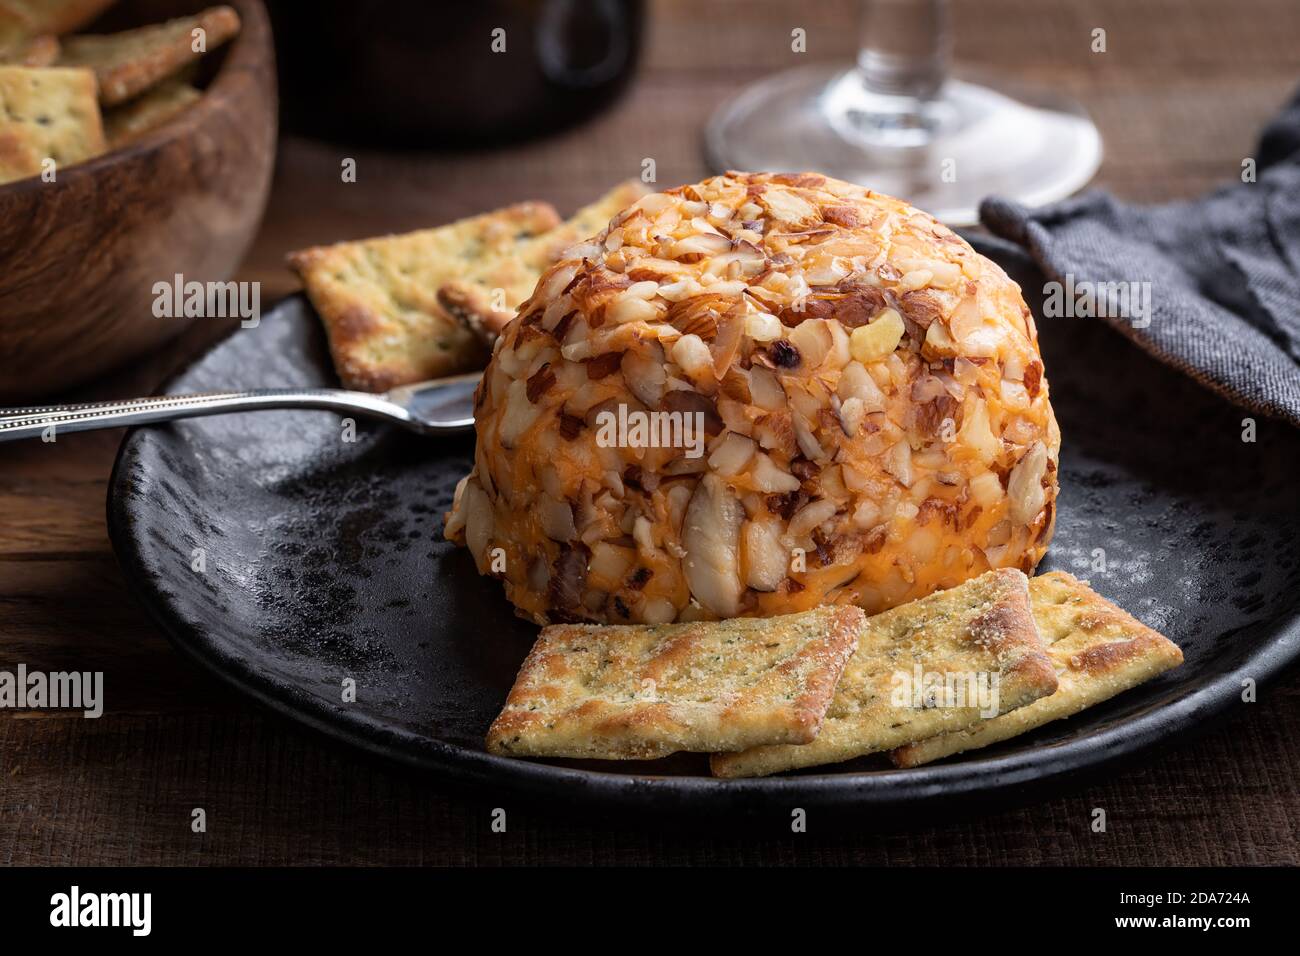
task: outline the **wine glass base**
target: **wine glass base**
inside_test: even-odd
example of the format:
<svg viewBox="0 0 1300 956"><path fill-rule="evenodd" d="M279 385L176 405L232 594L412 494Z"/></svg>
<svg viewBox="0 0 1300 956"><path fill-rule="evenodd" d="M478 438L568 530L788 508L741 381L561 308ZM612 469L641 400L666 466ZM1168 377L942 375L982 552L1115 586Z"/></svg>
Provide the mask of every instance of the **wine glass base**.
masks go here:
<svg viewBox="0 0 1300 956"><path fill-rule="evenodd" d="M716 171L734 170L785 172L815 171L903 199L953 226L977 224L979 201L994 194L1034 206L1064 198L1089 182L1100 164L1102 150L1099 132L1080 106L1061 97L1010 89L1002 84L948 80L937 98L922 104L905 98L875 96L864 91L856 73L840 67L816 66L781 73L750 86L715 112L704 133L708 161Z"/></svg>

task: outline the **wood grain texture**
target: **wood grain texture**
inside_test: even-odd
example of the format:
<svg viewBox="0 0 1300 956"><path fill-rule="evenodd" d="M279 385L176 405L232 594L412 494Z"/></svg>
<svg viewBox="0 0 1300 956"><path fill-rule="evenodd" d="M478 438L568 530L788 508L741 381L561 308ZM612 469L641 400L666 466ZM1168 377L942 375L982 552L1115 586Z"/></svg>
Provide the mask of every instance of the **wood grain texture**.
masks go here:
<svg viewBox="0 0 1300 956"><path fill-rule="evenodd" d="M791 835L789 813L776 813L742 824L724 819L659 821L549 807L490 792L466 794L344 752L257 712L125 714L112 711L113 687L105 685L110 709L103 719L14 719L0 721L0 750L6 757L0 781L0 865L37 862L60 864L210 864L487 865L510 864L833 865L856 864L1007 865L1300 864L1294 835L1300 827L1300 786L1293 768L1280 762L1300 732L1295 690L1269 695L1219 731L1119 773L1074 787L1068 795L1019 807L996 808L951 821L901 825L858 817L810 815L807 834ZM193 807L205 809L209 831L194 835L188 824ZM1093 808L1107 810L1107 833L1091 832ZM491 832L493 809L506 810L507 833Z"/></svg>
<svg viewBox="0 0 1300 956"><path fill-rule="evenodd" d="M223 63L199 104L129 146L57 171L55 183L36 177L0 187L0 361L0 401L26 401L83 381L179 334L191 320L154 317L154 284L181 274L188 280L207 281L229 279L248 248L264 206L273 167L276 111L274 70L268 21L260 0L235 2L243 20L243 33L224 53ZM202 4L175 3L172 13L186 13Z"/></svg>
<svg viewBox="0 0 1300 956"><path fill-rule="evenodd" d="M126 595L103 529L104 493L119 433L91 433L0 447L0 665L104 668L107 714L98 721L0 711L0 863L509 864L565 863L780 864L1300 864L1300 673L1294 672L1199 738L1177 740L1127 768L1072 782L1056 797L911 827L813 816L806 835L790 835L788 818L755 821L744 828L557 812L493 792L462 794L445 781L411 774L355 754L261 711L177 655ZM809 29L809 57L844 57L852 44L849 0L792 5L769 0L655 2L645 66L626 98L584 127L509 150L456 155L386 154L291 140L282 145L268 216L238 277L264 281L264 303L296 287L282 260L290 248L430 225L525 198L548 200L567 213L654 156L662 184L690 181L704 174L697 134L709 111L742 84L794 61L787 42L792 25ZM1152 201L1191 196L1235 175L1263 124L1296 84L1300 7L1289 0L1161 0L1136 5L1122 0L978 0L956 3L958 63L1069 91L1085 103L1100 125L1107 149L1098 183L1128 198ZM132 369L76 393L83 399L145 394L172 369L232 326L201 324ZM358 159L358 183L341 185L337 170L344 155ZM208 834L190 833L189 812L198 805L208 810ZM1089 30L1107 28L1109 53L1089 53ZM1093 808L1107 809L1109 832L1095 835L1088 826ZM489 829L494 806L508 810L507 834ZM745 53L726 55L719 37Z"/></svg>

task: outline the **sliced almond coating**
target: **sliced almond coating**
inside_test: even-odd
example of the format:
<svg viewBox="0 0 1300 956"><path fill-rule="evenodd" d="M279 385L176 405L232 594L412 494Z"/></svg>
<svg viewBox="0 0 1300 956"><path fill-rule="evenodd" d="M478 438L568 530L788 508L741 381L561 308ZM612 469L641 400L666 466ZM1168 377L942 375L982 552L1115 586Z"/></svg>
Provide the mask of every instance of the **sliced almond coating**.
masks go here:
<svg viewBox="0 0 1300 956"><path fill-rule="evenodd" d="M548 269L502 333L475 413L479 438L478 481L507 491L494 499L490 538L508 552L541 558L510 562L502 576L508 598L530 619L656 623L698 616L779 615L827 604L853 604L875 614L1000 567L1031 571L1046 550L1054 526L1060 437L1030 315L1014 282L945 227L907 204L817 174L731 174L640 198L613 218L605 232L572 247ZM578 535L588 547L600 541L614 545L644 519L644 551L653 557L653 576L642 591L593 592L579 608L555 606L546 568L559 557L534 517L544 494L594 503L578 514ZM695 485L711 470L744 502L748 521L760 514L776 523L787 571L765 558L758 574L742 561L734 577L745 586L739 595L702 581L682 523ZM738 464L725 454L718 464L602 438L592 419L602 410L695 411L669 406L689 394L706 403L709 420L758 446ZM558 383L529 404L512 400L544 361ZM585 364L613 352L623 353L615 366ZM931 357L927 341L942 331L942 348ZM730 436L710 434L709 455ZM454 304L471 324L466 296ZM495 454L505 435L509 454Z"/></svg>
<svg viewBox="0 0 1300 956"><path fill-rule="evenodd" d="M814 739L845 665L852 653L865 615L853 607L822 607L807 612L768 619L742 618L727 621L648 626L553 625L544 629L522 667L504 709L487 734L488 751L504 755L608 759L653 759L681 751L741 750L761 744L803 743Z"/></svg>
<svg viewBox="0 0 1300 956"><path fill-rule="evenodd" d="M1180 648L1065 572L1051 572L1032 579L1029 586L1033 614L1058 676L1058 691L1016 711L963 730L917 740L891 752L891 760L899 767L913 767L961 752L991 745L1076 713L1138 685L1183 662Z"/></svg>
<svg viewBox="0 0 1300 956"><path fill-rule="evenodd" d="M976 725L989 719L975 693L968 697L969 706L916 706L909 693L898 700L898 689L914 679L918 665L923 674L959 675L997 689L996 699L984 703L1002 713L1021 707L1056 690L1056 678L1030 614L1026 577L1016 569L997 569L952 588L869 618L859 636L858 649L846 668L817 738L804 746L768 746L734 754L714 754L712 772L721 777L761 776L793 769L845 761L874 752L889 750L918 737Z"/></svg>

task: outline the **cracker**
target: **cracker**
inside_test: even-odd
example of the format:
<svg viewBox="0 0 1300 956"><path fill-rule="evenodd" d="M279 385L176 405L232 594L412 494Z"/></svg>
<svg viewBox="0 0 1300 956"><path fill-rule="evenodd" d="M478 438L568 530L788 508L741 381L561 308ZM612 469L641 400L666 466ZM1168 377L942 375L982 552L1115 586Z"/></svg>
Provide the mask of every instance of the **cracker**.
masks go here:
<svg viewBox="0 0 1300 956"><path fill-rule="evenodd" d="M476 336L438 304L435 291L453 278L464 277L504 290L507 301L522 302L532 291L538 275L523 266L517 254L520 245L559 224L558 214L546 203L526 202L432 229L292 252L288 261L303 281L306 291L325 325L336 370L347 388L375 391L483 367L489 351Z"/></svg>
<svg viewBox="0 0 1300 956"><path fill-rule="evenodd" d="M30 67L45 67L53 65L59 56L60 47L58 39L50 34L33 38L14 48L9 53L0 52L0 64Z"/></svg>
<svg viewBox="0 0 1300 956"><path fill-rule="evenodd" d="M60 35L74 31L92 22L117 0L3 0L4 4L23 13L30 24L31 35L42 34Z"/></svg>
<svg viewBox="0 0 1300 956"><path fill-rule="evenodd" d="M11 182L41 173L43 159L53 159L59 168L102 154L106 147L97 100L94 75L89 70L0 66L0 182Z"/></svg>
<svg viewBox="0 0 1300 956"><path fill-rule="evenodd" d="M544 629L521 669L502 712L488 732L487 749L495 754L602 759L653 759L681 751L739 750L763 743L799 743L814 739L845 663L852 654L864 615L854 607L825 607L766 620L751 618L654 626L554 625Z"/></svg>
<svg viewBox="0 0 1300 956"><path fill-rule="evenodd" d="M891 752L891 760L899 767L913 767L964 751L991 745L1076 713L1138 685L1183 662L1180 648L1065 572L1051 572L1032 579L1029 585L1032 611L1059 678L1056 692L1027 706L965 730L916 740Z"/></svg>
<svg viewBox="0 0 1300 956"><path fill-rule="evenodd" d="M0 57L13 58L18 50L37 32L35 25L24 11L16 7L12 0L0 0Z"/></svg>
<svg viewBox="0 0 1300 956"><path fill-rule="evenodd" d="M577 243L596 236L605 230L614 217L639 199L649 193L649 189L638 180L627 180L618 184L595 201L581 208L551 233L538 239L534 245L534 260L543 270L560 259L567 248Z"/></svg>
<svg viewBox="0 0 1300 956"><path fill-rule="evenodd" d="M618 185L594 202L584 207L553 230L535 239L518 250L522 268L533 271L535 280L548 267L560 258L564 250L603 231L614 216L649 191L637 180L628 180ZM493 288L483 283L465 279L457 279L444 284L438 291L438 300L445 309L490 344L515 314L515 309L528 295L517 301L507 297L503 309L493 299Z"/></svg>
<svg viewBox="0 0 1300 956"><path fill-rule="evenodd" d="M70 37L64 41L61 64L88 67L94 70L99 81L101 103L107 106L119 104L136 96L200 58L204 54L194 50L192 30L203 29L206 33L206 52L211 52L236 35L241 27L238 15L230 6L211 7L195 16L175 19L164 23L108 35Z"/></svg>
<svg viewBox="0 0 1300 956"><path fill-rule="evenodd" d="M36 67L52 65L59 50L57 35L77 29L92 21L116 0L0 0L0 62Z"/></svg>
<svg viewBox="0 0 1300 956"><path fill-rule="evenodd" d="M1016 569L997 569L952 588L866 619L856 652L844 672L817 739L802 746L759 747L742 753L714 755L711 762L714 774L723 777L760 776L798 768L840 762L874 752L885 751L924 736L989 720L985 707L1001 713L1021 707L1056 690L1056 678L1031 616L1026 577ZM916 684L918 664L921 673L967 677L968 696L950 701L912 697L909 685ZM995 675L997 698L980 701L973 682L981 679L991 691ZM955 704L951 706L931 706L927 703Z"/></svg>
<svg viewBox="0 0 1300 956"><path fill-rule="evenodd" d="M187 81L177 77L172 77L132 101L110 110L104 114L105 133L112 148L117 148L161 126L200 100L202 94Z"/></svg>

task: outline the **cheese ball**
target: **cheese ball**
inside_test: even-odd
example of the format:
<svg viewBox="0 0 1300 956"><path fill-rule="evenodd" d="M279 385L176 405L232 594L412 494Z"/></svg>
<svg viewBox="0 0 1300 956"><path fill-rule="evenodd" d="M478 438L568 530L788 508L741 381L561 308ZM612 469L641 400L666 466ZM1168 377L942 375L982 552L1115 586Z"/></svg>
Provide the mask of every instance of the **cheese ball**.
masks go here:
<svg viewBox="0 0 1300 956"><path fill-rule="evenodd" d="M1032 572L1053 535L1059 439L1032 317L1015 283L942 223L901 201L818 174L728 174L642 198L616 216L602 234L569 250L545 274L498 341L476 397L475 469L458 487L444 533L469 548L480 572L499 577L519 614L540 623L570 621L659 623L797 612L823 604L854 604L876 613L1002 566Z"/></svg>

